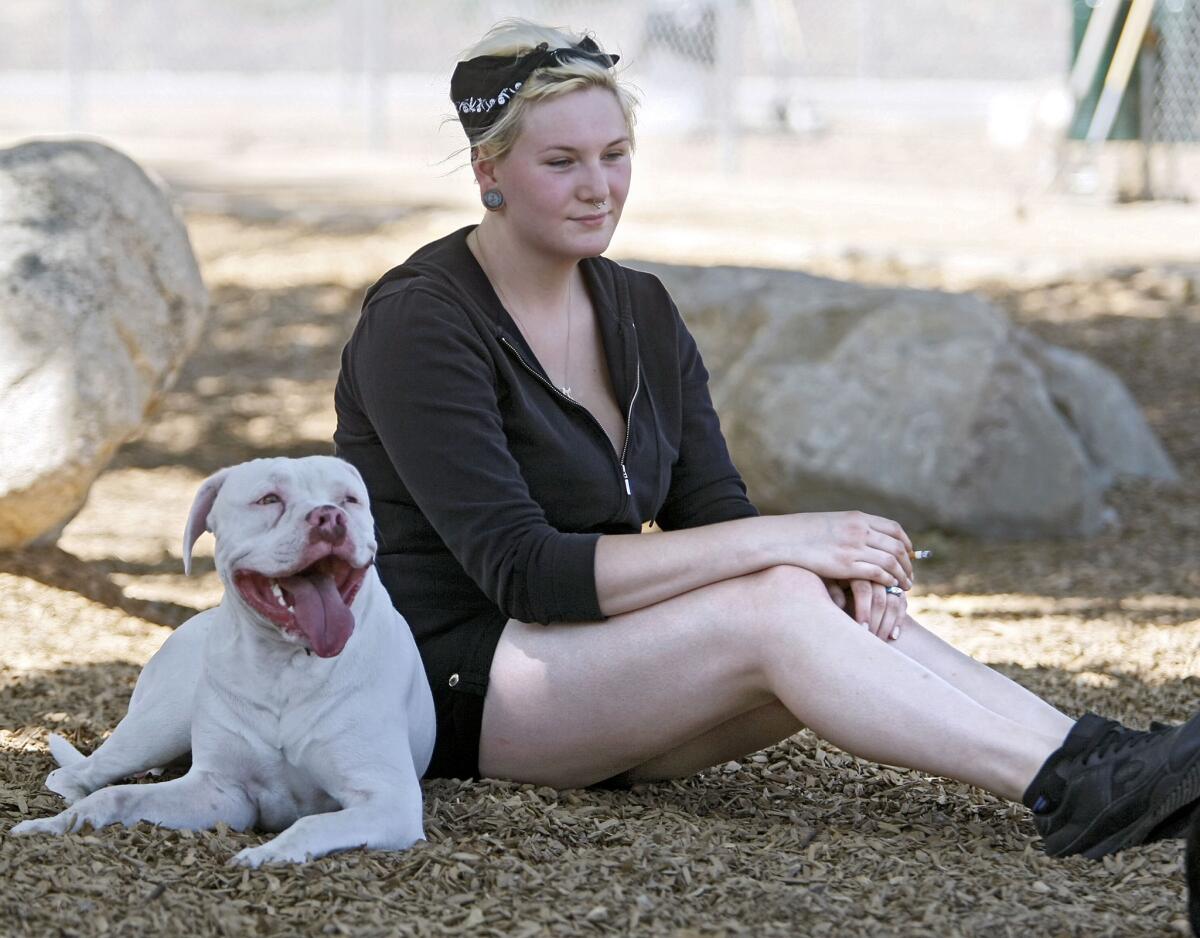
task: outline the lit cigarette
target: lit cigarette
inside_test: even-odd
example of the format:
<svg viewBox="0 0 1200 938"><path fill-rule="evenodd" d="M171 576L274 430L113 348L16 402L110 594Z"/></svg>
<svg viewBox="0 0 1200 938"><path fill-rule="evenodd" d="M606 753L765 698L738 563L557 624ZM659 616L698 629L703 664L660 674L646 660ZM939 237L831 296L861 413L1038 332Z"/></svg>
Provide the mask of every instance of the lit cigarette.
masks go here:
<svg viewBox="0 0 1200 938"><path fill-rule="evenodd" d="M930 559L933 555L933 550L914 550L910 552L910 558L917 560L925 560Z"/></svg>

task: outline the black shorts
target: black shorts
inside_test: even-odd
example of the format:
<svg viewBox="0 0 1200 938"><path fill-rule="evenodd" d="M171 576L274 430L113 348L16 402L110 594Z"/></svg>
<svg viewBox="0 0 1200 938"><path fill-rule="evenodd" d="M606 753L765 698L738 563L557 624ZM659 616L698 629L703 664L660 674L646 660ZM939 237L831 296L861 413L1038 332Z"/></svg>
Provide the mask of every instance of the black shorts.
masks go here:
<svg viewBox="0 0 1200 938"><path fill-rule="evenodd" d="M479 777L478 756L484 703L492 659L507 618L497 612L473 617L433 637L417 642L434 697L437 732L433 756L424 777L470 779Z"/></svg>

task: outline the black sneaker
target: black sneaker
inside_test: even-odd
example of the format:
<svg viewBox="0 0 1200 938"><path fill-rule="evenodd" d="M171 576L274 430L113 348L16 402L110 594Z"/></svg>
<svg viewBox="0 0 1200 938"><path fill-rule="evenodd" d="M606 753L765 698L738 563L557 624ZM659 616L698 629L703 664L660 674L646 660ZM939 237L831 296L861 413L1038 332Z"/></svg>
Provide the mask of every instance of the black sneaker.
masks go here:
<svg viewBox="0 0 1200 938"><path fill-rule="evenodd" d="M1200 713L1180 727L1162 728L1149 732L1136 731L1089 713L1079 720L1060 749L1050 757L1026 795L1026 803L1035 809L1034 820L1049 856L1081 855L1094 860L1127 847L1172 835L1176 818L1188 816L1185 809L1200 797Z"/></svg>
<svg viewBox="0 0 1200 938"><path fill-rule="evenodd" d="M1193 819L1196 813L1196 803L1186 803L1155 826L1141 843L1146 844L1166 839L1182 839L1188 836L1189 831L1193 826ZM1178 724L1169 724L1151 720L1149 731L1153 733L1165 733L1177 728Z"/></svg>
<svg viewBox="0 0 1200 938"><path fill-rule="evenodd" d="M1184 868L1188 892L1189 921L1194 935L1200 935L1200 810L1194 811L1189 819Z"/></svg>

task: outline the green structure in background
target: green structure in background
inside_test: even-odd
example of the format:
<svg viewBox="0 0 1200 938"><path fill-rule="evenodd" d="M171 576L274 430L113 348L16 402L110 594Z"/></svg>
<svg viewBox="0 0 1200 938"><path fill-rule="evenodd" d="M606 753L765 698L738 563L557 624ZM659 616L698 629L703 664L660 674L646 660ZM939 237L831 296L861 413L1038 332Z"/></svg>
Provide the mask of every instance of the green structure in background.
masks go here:
<svg viewBox="0 0 1200 938"><path fill-rule="evenodd" d="M1071 139L1082 140L1086 138L1107 72L1112 60L1121 31L1131 5L1130 0L1122 0L1113 29L1106 43L1101 63L1086 93L1077 106L1068 134ZM1141 111L1143 58L1139 55L1122 99L1116 118L1107 140L1136 140L1142 138L1143 118ZM1072 62L1077 57L1088 22L1094 10L1094 4L1084 0L1073 0L1073 27Z"/></svg>

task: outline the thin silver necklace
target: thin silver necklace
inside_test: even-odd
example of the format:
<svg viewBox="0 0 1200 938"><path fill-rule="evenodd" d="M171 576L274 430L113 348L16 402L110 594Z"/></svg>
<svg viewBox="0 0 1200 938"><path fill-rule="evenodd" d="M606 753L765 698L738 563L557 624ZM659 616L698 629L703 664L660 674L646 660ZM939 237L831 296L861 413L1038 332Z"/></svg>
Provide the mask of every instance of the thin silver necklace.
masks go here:
<svg viewBox="0 0 1200 938"><path fill-rule="evenodd" d="M574 400L569 378L572 324L573 275L568 277L568 285L566 311L567 321L567 333L564 353L563 384L552 382L562 394ZM508 298L497 280L491 273L491 265L482 244L482 240L475 230L475 240L483 265L485 274L496 290L505 308L513 316L528 342L532 334L524 324L515 307Z"/></svg>

